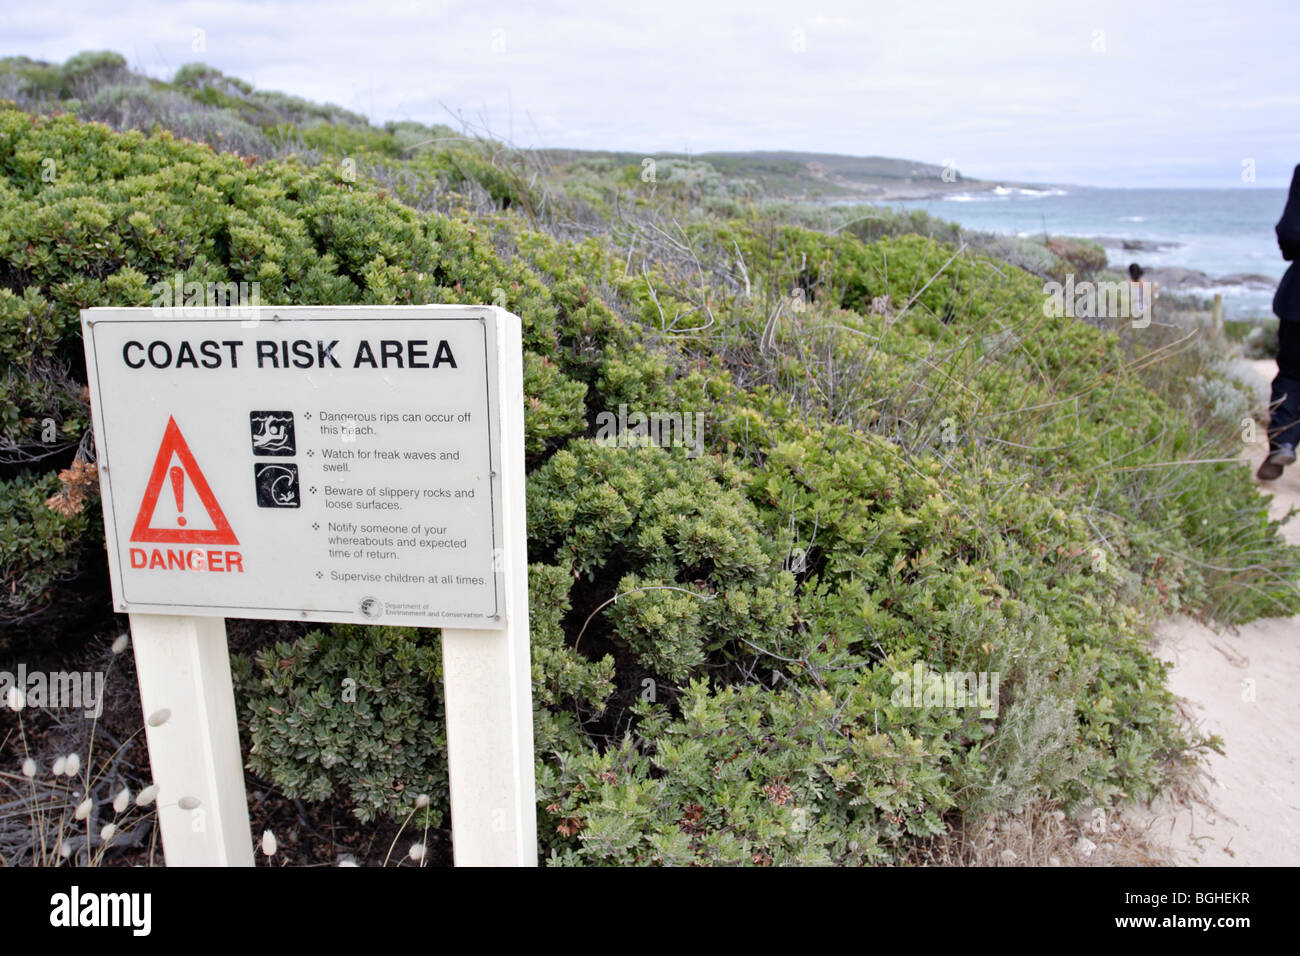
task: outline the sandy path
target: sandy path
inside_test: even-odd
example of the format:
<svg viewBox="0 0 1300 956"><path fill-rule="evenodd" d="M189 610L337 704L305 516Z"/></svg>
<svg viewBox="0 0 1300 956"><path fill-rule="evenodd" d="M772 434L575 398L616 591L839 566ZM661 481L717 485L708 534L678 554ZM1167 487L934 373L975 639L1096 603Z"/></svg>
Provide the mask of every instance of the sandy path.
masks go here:
<svg viewBox="0 0 1300 956"><path fill-rule="evenodd" d="M1152 844L1166 849L1173 863L1192 866L1257 865L1300 865L1300 618L1270 618L1253 622L1234 633L1220 634L1186 619L1167 622L1157 630L1157 654L1174 664L1169 686L1186 701L1189 714L1205 733L1218 735L1223 741L1225 754L1210 754L1206 762L1205 801L1169 799L1136 814L1134 822L1147 827ZM1279 519L1292 505L1300 506L1300 466L1290 466L1280 480L1260 486L1274 495L1269 512ZM1288 542L1300 545L1299 515L1282 528ZM1269 382L1277 368L1271 360L1250 363ZM1249 450L1252 471L1262 461L1266 449L1258 445Z"/></svg>

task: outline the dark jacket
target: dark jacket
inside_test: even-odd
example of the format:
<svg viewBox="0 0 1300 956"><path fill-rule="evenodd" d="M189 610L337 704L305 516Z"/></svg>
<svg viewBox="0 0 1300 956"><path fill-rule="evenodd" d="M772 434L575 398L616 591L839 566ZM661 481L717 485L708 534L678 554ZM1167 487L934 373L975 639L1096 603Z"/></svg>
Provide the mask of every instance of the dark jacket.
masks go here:
<svg viewBox="0 0 1300 956"><path fill-rule="evenodd" d="M1273 302L1273 310L1280 320L1300 322L1300 273L1297 269L1296 259L1300 259L1300 164L1294 171L1288 199L1281 218L1276 225L1275 229L1283 258L1292 263L1280 281Z"/></svg>

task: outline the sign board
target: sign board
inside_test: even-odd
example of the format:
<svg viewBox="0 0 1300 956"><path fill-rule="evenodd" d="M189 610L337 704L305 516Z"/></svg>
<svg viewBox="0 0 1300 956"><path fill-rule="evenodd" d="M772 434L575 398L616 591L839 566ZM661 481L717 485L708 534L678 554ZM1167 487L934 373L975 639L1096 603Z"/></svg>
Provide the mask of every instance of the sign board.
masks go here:
<svg viewBox="0 0 1300 956"><path fill-rule="evenodd" d="M119 612L500 629L505 603L501 556L503 506L500 477L496 310L484 307L262 307L256 322L219 309L89 309L83 317L114 599Z"/></svg>
<svg viewBox="0 0 1300 956"><path fill-rule="evenodd" d="M247 866L254 861L224 623L225 616L441 628L449 788L455 863L459 865L537 865L526 545L522 331L520 318L493 306L425 306L87 309L82 316L110 572L116 609L128 613L167 865Z"/></svg>

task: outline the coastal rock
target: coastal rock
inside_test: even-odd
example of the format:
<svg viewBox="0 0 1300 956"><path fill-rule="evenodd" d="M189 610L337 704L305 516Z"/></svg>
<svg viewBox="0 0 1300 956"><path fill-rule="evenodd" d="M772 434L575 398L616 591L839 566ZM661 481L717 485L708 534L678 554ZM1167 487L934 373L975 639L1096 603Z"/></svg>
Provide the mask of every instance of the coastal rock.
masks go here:
<svg viewBox="0 0 1300 956"><path fill-rule="evenodd" d="M1143 279L1160 283L1160 288L1170 291L1183 291L1195 289L1211 289L1230 286L1265 291L1273 289L1276 284L1275 280L1259 274L1236 273L1219 277L1211 276L1199 270L1171 266L1167 267L1151 267L1144 269Z"/></svg>
<svg viewBox="0 0 1300 956"><path fill-rule="evenodd" d="M1171 240L1159 240L1139 239L1109 236L1089 237L1104 248L1109 249L1121 249L1127 251L1150 252L1159 252L1179 248L1183 243Z"/></svg>

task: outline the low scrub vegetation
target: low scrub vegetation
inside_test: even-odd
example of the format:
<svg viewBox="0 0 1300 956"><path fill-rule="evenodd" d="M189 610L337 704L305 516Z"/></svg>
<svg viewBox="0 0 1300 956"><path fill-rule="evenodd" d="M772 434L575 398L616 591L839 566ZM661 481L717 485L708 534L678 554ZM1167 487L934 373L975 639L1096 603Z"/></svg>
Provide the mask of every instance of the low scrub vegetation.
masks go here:
<svg viewBox="0 0 1300 956"><path fill-rule="evenodd" d="M1066 263L1100 269L1096 250L1079 243L985 245L919 217L789 209L692 163L673 164L651 183L618 163L541 166L538 157L443 127L374 127L342 111L257 92L206 67L185 67L170 84L141 80L109 56L59 68L9 61L0 76L25 107L0 107L0 648L66 641L76 595L103 592L105 573L96 489L76 484L93 456L77 310L149 304L155 281L258 282L263 304L495 302L522 316L525 333L530 589L540 832L546 859L555 864L743 864L904 862L929 840L1027 802L1103 807L1156 792L1207 743L1185 729L1147 641L1152 621L1179 611L1231 623L1300 609L1300 549L1286 547L1238 456L1249 394L1216 369L1217 353L1177 327L1103 328L1043 313L1043 278ZM425 792L419 825L446 825L447 804L438 636L431 631L333 626L287 637L268 625L234 662L250 769L300 800L344 799L360 821L408 818ZM706 415L701 456L684 447L620 447L596 437L598 414L622 406ZM943 706L899 697L899 675L997 675L995 704ZM344 678L355 680L355 701L340 699Z"/></svg>

